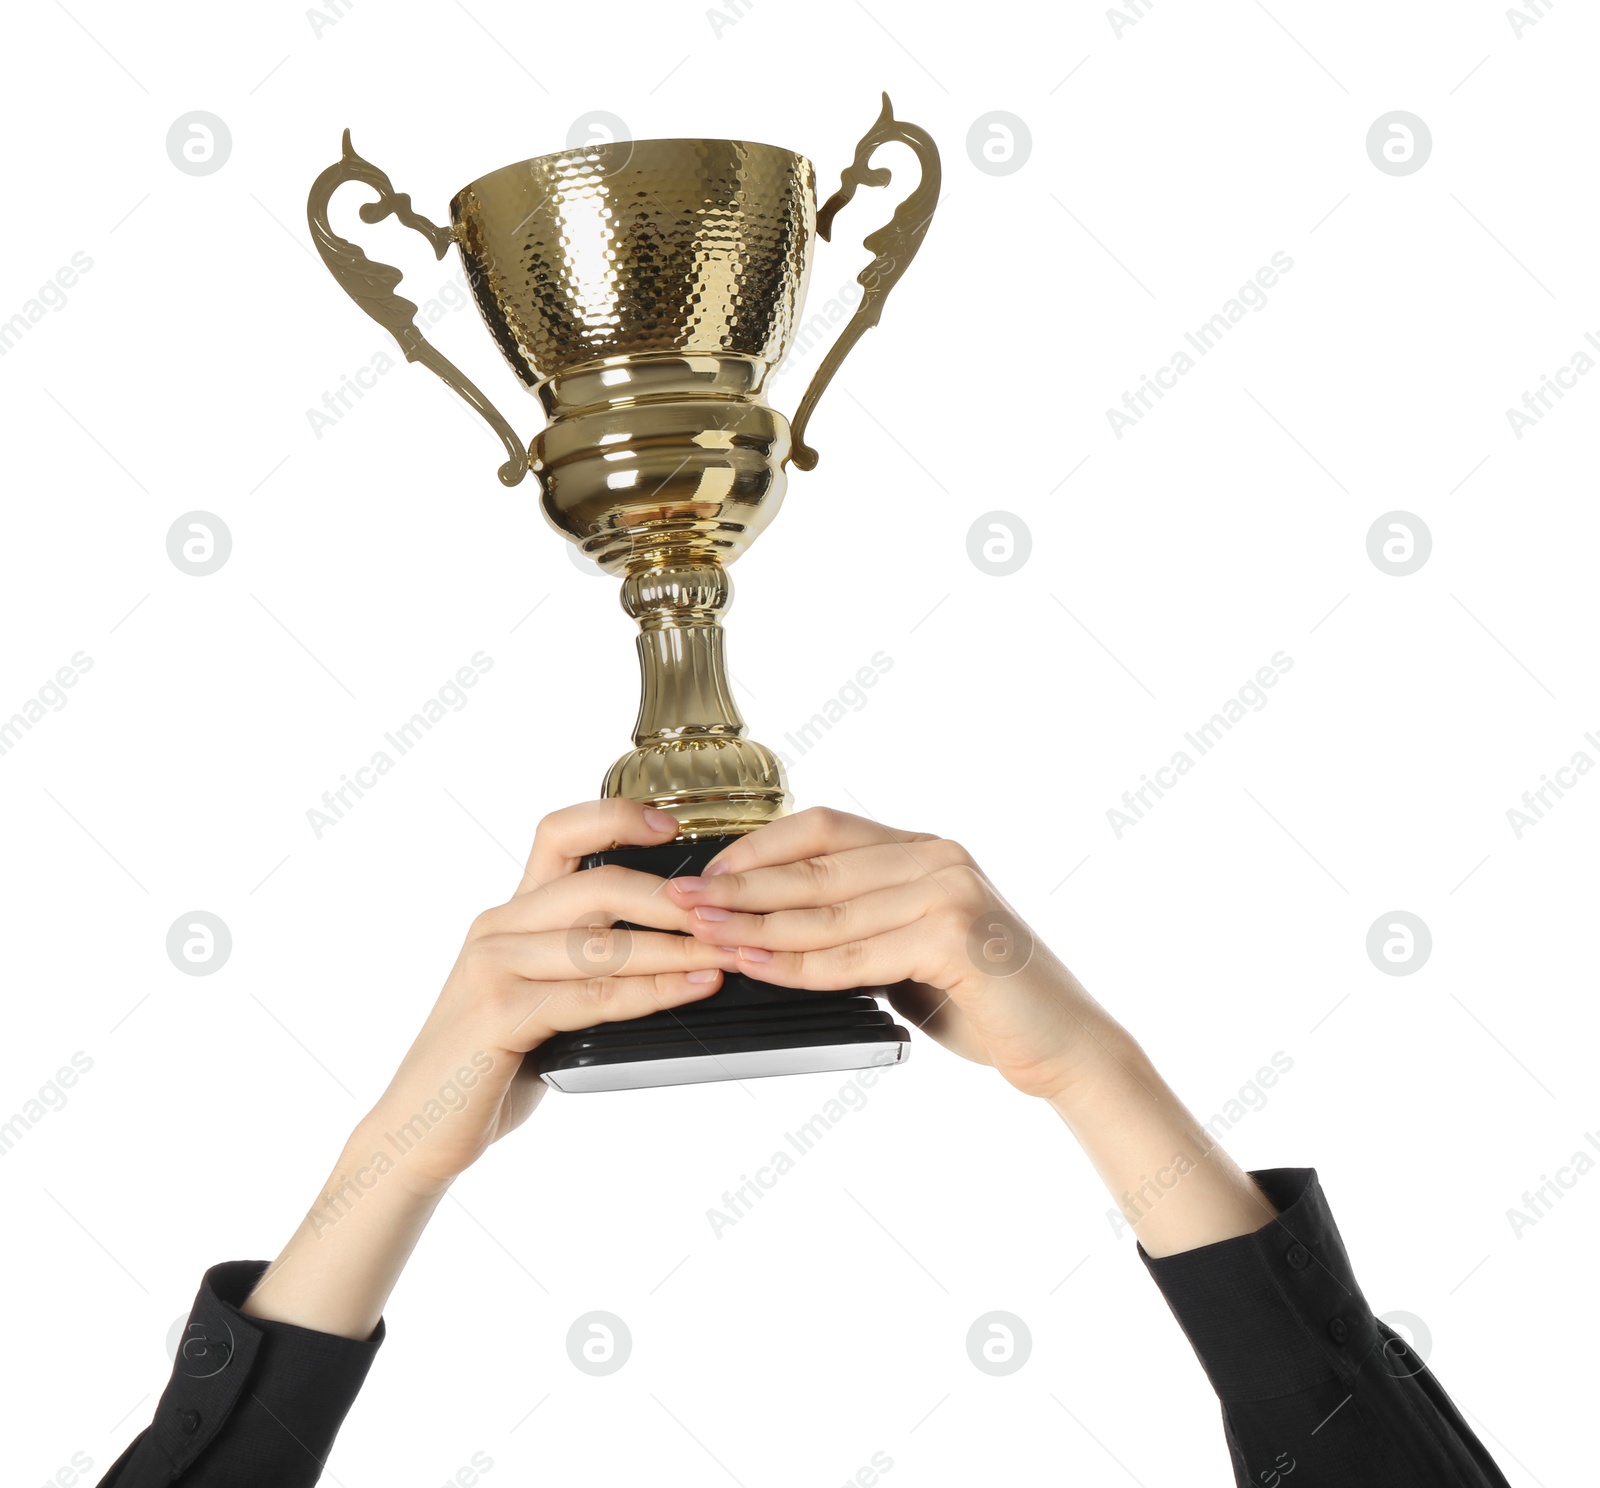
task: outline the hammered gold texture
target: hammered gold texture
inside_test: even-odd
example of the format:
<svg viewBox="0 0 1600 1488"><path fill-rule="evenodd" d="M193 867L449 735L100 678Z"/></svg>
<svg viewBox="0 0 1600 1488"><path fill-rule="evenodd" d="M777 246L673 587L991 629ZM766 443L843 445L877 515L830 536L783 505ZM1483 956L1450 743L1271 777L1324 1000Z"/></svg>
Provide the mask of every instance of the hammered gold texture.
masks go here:
<svg viewBox="0 0 1600 1488"><path fill-rule="evenodd" d="M736 354L772 366L784 356L802 302L816 221L814 169L807 158L772 146L740 141L679 139L590 145L533 159L492 172L464 188L451 202L451 215L482 315L515 372L529 387L601 359L654 354Z"/></svg>

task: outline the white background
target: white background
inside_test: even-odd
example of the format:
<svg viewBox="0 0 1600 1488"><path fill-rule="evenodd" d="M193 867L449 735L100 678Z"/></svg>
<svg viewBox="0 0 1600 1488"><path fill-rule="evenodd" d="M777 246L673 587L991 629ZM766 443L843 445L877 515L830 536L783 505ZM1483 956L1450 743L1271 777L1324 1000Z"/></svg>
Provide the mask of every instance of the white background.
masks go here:
<svg viewBox="0 0 1600 1488"><path fill-rule="evenodd" d="M79 1050L94 1068L4 1156L6 1480L38 1483L82 1450L101 1472L145 1421L170 1368L164 1340L211 1262L275 1255L431 1003L472 915L508 894L539 815L590 794L626 741L638 694L631 635L612 582L581 574L538 513L535 486L498 487L499 444L429 376L401 364L318 439L306 411L392 343L342 295L308 245L303 200L344 129L430 217L486 169L563 147L575 118L604 108L641 136L745 136L807 152L828 192L887 91L943 147L946 194L921 255L823 403L812 434L823 458L737 572L729 651L752 734L791 755L795 796L958 838L1207 1118L1281 1050L1294 1067L1224 1140L1243 1165L1317 1167L1373 1309L1423 1318L1436 1371L1517 1484L1570 1483L1586 1471L1598 1175L1517 1236L1506 1213L1600 1128L1592 1069L1595 774L1517 839L1505 813L1600 730L1593 650L1595 376L1517 439L1505 413L1596 333L1592 13L1562 4L1518 35L1500 4L1158 4L1119 31L1099 8L754 3L718 34L702 5L357 4L319 34L297 5L178 9L78 0L9 15L1 321L81 251L94 266L0 361L7 539L0 549L0 716L21 708L79 650L94 667L0 762L8 1035L0 1048L0 1116L16 1112ZM889 1483L960 1484L1051 1472L1089 1483L1228 1483L1215 1399L1085 1161L1050 1113L921 1039L911 1060L720 1240L706 1213L842 1084L842 1075L550 1100L456 1186L390 1304L390 1337L333 1453L328 1482L430 1487L487 1452L490 1482L835 1485L885 1451ZM494 668L425 743L318 841L305 813L480 649ZM1106 813L1279 650L1295 664L1256 711L1120 839ZM1294 261L1268 299L1120 440L1106 414L1280 250ZM849 285L904 179L851 205L812 275L813 306ZM531 435L539 421L468 308L435 337ZM407 233L356 224L352 191L336 217L422 301L453 273ZM168 926L195 908L223 917L234 951L215 976L182 976L164 953ZM867 701L803 759L782 742L881 649L894 663ZM594 1308L628 1321L634 1357L602 1380L567 1362L566 1328ZM179 572L164 547L173 520L199 508L225 519L233 556L209 578ZM1028 1321L1033 1357L1006 1379L967 1362L966 1329L994 1308ZM1385 976L1366 955L1368 927L1396 908L1426 921L1434 950L1413 976ZM1433 155L1414 175L1386 175L1367 156L1368 126L1395 108L1427 121ZM965 547L974 519L998 508L1027 523L1032 558L1010 578L980 572ZM169 163L168 127L194 109L226 120L231 157L199 178ZM1400 509L1432 531L1430 561L1397 578L1368 558L1367 529ZM968 129L996 109L1027 123L1032 154L1007 176L973 164ZM776 393L791 410L816 353Z"/></svg>

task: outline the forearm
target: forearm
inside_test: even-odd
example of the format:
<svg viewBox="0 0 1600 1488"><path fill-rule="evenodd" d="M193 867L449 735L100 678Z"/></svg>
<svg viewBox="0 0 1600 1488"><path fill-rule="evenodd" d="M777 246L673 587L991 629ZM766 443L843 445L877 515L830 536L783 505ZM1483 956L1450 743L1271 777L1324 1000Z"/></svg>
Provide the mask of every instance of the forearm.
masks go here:
<svg viewBox="0 0 1600 1488"><path fill-rule="evenodd" d="M353 1339L370 1338L396 1282L446 1189L420 1190L397 1175L399 1166L381 1131L364 1122L352 1134L318 1198L241 1309L245 1314Z"/></svg>
<svg viewBox="0 0 1600 1488"><path fill-rule="evenodd" d="M1130 1034L1108 1017L1098 1017L1084 1031L1087 1060L1083 1076L1050 1103L1075 1136L1149 1255L1164 1257L1258 1230L1279 1212L1180 1101Z"/></svg>

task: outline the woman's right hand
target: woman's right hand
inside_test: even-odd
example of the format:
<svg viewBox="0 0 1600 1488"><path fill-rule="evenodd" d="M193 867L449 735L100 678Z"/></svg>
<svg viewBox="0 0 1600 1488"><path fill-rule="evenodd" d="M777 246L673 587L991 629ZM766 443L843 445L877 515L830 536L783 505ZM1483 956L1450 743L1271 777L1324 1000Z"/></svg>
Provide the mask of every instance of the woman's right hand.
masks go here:
<svg viewBox="0 0 1600 1488"><path fill-rule="evenodd" d="M737 956L693 936L667 932L689 929L689 911L662 891L665 879L616 865L580 870L583 855L615 845L660 845L679 830L672 816L626 799L585 802L553 812L540 822L522 880L510 900L477 916L440 996L385 1092L362 1123L370 1144L394 1158L393 1176L421 1198L438 1195L494 1142L525 1120L546 1088L523 1056L556 1033L638 1017L703 999L720 988L723 970L737 966ZM631 931L612 929L618 921L661 928Z"/></svg>
<svg viewBox="0 0 1600 1488"><path fill-rule="evenodd" d="M436 1003L382 1096L352 1133L315 1203L241 1308L245 1314L353 1339L369 1339L418 1239L452 1181L492 1143L525 1120L545 1088L523 1056L554 1034L637 1017L704 998L716 991L736 955L676 930L687 929L688 910L660 892L666 879L613 865L581 871L582 857L615 844L658 845L672 840L678 825L670 816L624 799L572 805L541 821L522 880L509 901L477 917ZM628 932L612 929L618 921L661 928Z"/></svg>

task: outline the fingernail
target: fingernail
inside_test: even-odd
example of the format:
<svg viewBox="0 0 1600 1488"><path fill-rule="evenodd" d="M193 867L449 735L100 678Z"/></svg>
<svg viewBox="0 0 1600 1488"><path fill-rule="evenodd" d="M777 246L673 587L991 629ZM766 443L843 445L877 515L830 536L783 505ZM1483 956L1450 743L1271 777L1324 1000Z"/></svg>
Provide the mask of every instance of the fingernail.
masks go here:
<svg viewBox="0 0 1600 1488"><path fill-rule="evenodd" d="M697 906L693 912L694 917L701 921L720 922L730 919L731 915L729 911L719 908L708 906Z"/></svg>
<svg viewBox="0 0 1600 1488"><path fill-rule="evenodd" d="M707 877L722 875L731 871L727 863L721 860L715 860L705 870Z"/></svg>
<svg viewBox="0 0 1600 1488"><path fill-rule="evenodd" d="M743 959L756 962L764 962L772 960L772 952L764 949L746 946L739 949L739 954Z"/></svg>
<svg viewBox="0 0 1600 1488"><path fill-rule="evenodd" d="M676 818L664 811L654 808L647 808L644 813L645 822L653 830L659 832L670 830L676 831L679 825Z"/></svg>
<svg viewBox="0 0 1600 1488"><path fill-rule="evenodd" d="M685 893L693 893L701 891L707 887L704 879L694 876L683 876L670 879L669 883L675 888Z"/></svg>
<svg viewBox="0 0 1600 1488"><path fill-rule="evenodd" d="M691 971L686 974L686 980L691 983L701 984L708 983L716 979L719 974L718 969L712 968L710 969L699 969Z"/></svg>

